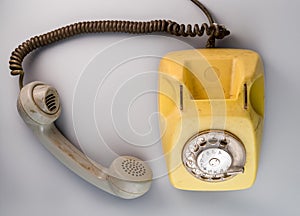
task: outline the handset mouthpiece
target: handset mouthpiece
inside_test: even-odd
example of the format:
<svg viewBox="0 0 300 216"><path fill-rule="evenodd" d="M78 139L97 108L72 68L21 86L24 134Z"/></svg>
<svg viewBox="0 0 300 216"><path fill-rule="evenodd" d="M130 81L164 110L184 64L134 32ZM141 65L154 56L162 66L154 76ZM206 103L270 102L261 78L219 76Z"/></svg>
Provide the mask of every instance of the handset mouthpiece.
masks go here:
<svg viewBox="0 0 300 216"><path fill-rule="evenodd" d="M50 124L56 120L61 114L61 109L59 97L58 93L55 88L41 82L36 81L28 84L21 89L18 100L17 105L19 113L22 117L26 123L37 124L45 125Z"/></svg>

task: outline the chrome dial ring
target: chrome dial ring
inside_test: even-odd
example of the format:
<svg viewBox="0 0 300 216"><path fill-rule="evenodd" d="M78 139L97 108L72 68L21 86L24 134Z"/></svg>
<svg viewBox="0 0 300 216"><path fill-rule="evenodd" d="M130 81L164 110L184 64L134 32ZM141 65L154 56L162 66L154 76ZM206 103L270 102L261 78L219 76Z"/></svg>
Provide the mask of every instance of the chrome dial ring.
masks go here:
<svg viewBox="0 0 300 216"><path fill-rule="evenodd" d="M190 174L199 179L205 181L213 182L217 182L224 181L239 174L244 172L244 167L246 159L246 154L244 146L242 142L234 135L226 131L220 130L210 130L201 132L195 135L188 140L185 145L182 152L182 160L185 167Z"/></svg>

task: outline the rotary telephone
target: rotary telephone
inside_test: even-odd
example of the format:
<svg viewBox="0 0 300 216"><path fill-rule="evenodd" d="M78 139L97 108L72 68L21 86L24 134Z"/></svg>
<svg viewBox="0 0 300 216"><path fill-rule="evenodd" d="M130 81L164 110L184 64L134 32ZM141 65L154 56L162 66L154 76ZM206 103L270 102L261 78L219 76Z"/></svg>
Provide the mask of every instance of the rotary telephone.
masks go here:
<svg viewBox="0 0 300 216"><path fill-rule="evenodd" d="M21 44L13 51L9 62L12 75L18 75L20 91L17 103L18 112L26 124L49 151L66 166L82 178L99 188L113 195L126 199L132 199L141 196L150 189L152 178L151 168L143 161L132 156L121 156L114 160L109 168L104 167L85 155L73 145L67 139L57 128L54 123L61 113L61 106L57 90L53 87L38 81L23 85L24 72L22 63L27 54L36 49L73 36L84 33L121 32L128 33L143 33L162 32L177 36L191 37L208 35L206 49L187 50L170 53L162 58L159 69L159 86L158 107L162 117L160 124L162 139L162 144L171 182L175 188L187 190L236 190L250 187L254 182L257 170L259 151L262 133L264 116L264 75L262 62L258 54L250 50L222 49L215 48L215 39L222 39L231 33L224 27L216 23L205 6L197 0L191 0L207 16L209 24L204 23L200 26L197 24L193 26L181 24L168 20L157 20L145 22L119 21L92 21L75 23L29 39Z"/></svg>
<svg viewBox="0 0 300 216"><path fill-rule="evenodd" d="M161 94L159 96L159 110L164 118L161 122L161 129L164 133L162 139L164 153L167 163L171 182L177 188L188 190L200 190L211 191L244 189L250 187L254 182L256 175L263 123L264 107L264 77L262 63L257 53L249 50L227 49L204 49L180 51L168 54L161 60L159 86Z"/></svg>

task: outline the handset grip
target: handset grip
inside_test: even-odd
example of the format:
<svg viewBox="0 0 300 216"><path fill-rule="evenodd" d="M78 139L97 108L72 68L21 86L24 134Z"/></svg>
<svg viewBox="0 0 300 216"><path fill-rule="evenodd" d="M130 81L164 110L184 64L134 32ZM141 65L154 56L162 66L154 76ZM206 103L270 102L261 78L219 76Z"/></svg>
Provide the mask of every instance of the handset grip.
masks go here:
<svg viewBox="0 0 300 216"><path fill-rule="evenodd" d="M90 183L103 190L111 194L116 195L111 189L109 184L107 180L108 174L108 169L94 162L85 155L66 139L56 127L52 122L50 125L36 125L27 123L28 127L30 127L34 133L41 143L45 146L47 150L51 152L53 156L54 156L67 167L82 178Z"/></svg>

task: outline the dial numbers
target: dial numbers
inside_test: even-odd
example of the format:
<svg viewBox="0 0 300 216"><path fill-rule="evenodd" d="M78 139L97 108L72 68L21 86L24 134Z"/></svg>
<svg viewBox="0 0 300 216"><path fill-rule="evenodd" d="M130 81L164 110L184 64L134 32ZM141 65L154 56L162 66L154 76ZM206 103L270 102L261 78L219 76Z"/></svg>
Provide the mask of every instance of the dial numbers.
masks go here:
<svg viewBox="0 0 300 216"><path fill-rule="evenodd" d="M221 149L215 148L211 148L205 150L200 153L197 159L197 164L201 171L205 173L222 174L231 166L232 160L230 154L225 151Z"/></svg>
<svg viewBox="0 0 300 216"><path fill-rule="evenodd" d="M182 154L182 158L183 164L189 173L201 180L206 181L213 182L217 182L224 181L236 175L235 170L240 170L244 169L245 161L246 156L244 147L241 141L233 135L227 131L215 130L210 130L199 133L189 139L185 145Z"/></svg>

